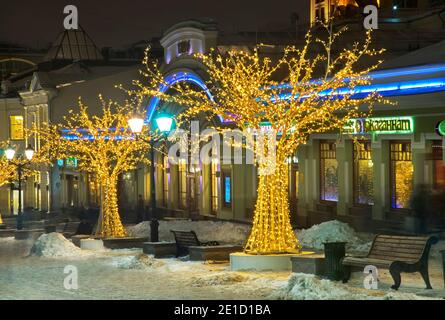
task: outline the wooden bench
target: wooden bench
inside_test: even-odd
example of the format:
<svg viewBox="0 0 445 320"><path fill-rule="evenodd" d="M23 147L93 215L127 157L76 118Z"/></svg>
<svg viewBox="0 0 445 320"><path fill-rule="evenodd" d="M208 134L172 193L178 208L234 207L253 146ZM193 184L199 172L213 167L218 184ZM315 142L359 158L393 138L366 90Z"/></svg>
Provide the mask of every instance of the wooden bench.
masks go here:
<svg viewBox="0 0 445 320"><path fill-rule="evenodd" d="M405 272L410 273L419 272L425 282L427 289L432 289L429 278L428 267L428 261L430 249L432 245L438 243L438 238L429 236L419 237L410 236L378 235L374 238L370 251L366 257L345 257L342 262L345 269L343 282L348 282L352 269L363 269L366 265L371 265L379 268L388 269L394 281L394 285L390 288L397 290L401 283L401 272Z"/></svg>
<svg viewBox="0 0 445 320"><path fill-rule="evenodd" d="M198 240L196 233L193 231L189 231L169 230L174 234L176 245L176 257L183 256L189 254L189 246L217 246L220 244L216 241L202 242Z"/></svg>
<svg viewBox="0 0 445 320"><path fill-rule="evenodd" d="M80 222L67 222L64 227L64 228L62 232L63 236L68 238L74 236L72 235L76 235L80 224Z"/></svg>

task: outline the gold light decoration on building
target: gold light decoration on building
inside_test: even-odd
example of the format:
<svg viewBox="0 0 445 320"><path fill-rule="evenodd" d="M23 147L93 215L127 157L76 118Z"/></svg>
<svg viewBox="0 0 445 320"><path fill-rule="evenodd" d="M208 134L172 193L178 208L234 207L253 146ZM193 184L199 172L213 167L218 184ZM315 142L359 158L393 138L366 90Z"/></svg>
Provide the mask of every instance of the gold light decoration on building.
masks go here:
<svg viewBox="0 0 445 320"><path fill-rule="evenodd" d="M5 156L1 156L0 159L0 187L1 187L11 182L12 182L15 177L17 169L17 168L8 161Z"/></svg>
<svg viewBox="0 0 445 320"><path fill-rule="evenodd" d="M94 174L100 187L101 194L100 215L96 232L98 236L109 237L124 237L126 233L120 219L118 208L117 186L119 177L122 173L135 169L138 164L145 161L144 155L149 149L149 144L135 137L128 126L128 121L132 114L132 109L129 105L121 106L111 101L105 101L100 97L102 115L93 115L88 112L88 108L83 103L79 102L80 109L79 113L70 111L63 124L45 124L39 129L32 129L41 136L42 146L38 154L46 156L48 160L53 161L70 157L77 157L79 170ZM146 134L146 128L140 134Z"/></svg>
<svg viewBox="0 0 445 320"><path fill-rule="evenodd" d="M200 54L196 56L207 69L209 79L207 85L214 98L210 100L207 94L184 82L180 82L172 86L165 92L158 88L168 86L155 61L145 58L144 63L146 67L141 73L147 77L147 82L134 81L139 89L128 92L140 97L155 96L164 101L174 102L185 107L184 111L177 117L178 124L187 119L192 119L199 115L206 114L210 117L221 116L233 123L241 130L260 130L266 120L269 124L269 128L280 133L276 145L276 158L271 161L259 164L259 183L252 230L245 246L245 252L253 254L291 253L302 250L291 227L288 197L288 166L285 160L293 156L299 146L306 143L311 134L338 131L352 118L366 115L375 101L383 101L374 91L359 100L353 99L354 88L371 83L367 73L377 68L381 60L365 67L359 64L363 58L379 55L383 50L371 50L371 31L367 32L364 41L355 43L338 51L333 50L345 28L335 31L325 23L326 39L316 38L310 33L306 37L305 44L300 48L293 46L286 47L278 59L272 59L262 52L263 46L259 45L249 52L232 50L222 54L214 50L207 54ZM286 73L285 85L275 79ZM275 170L268 172L269 166L275 166Z"/></svg>

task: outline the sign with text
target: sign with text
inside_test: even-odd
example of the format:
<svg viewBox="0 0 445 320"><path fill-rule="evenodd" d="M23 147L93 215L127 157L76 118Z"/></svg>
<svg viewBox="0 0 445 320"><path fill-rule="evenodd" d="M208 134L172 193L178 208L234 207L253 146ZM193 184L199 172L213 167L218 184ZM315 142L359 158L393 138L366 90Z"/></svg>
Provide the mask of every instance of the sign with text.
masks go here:
<svg viewBox="0 0 445 320"><path fill-rule="evenodd" d="M345 133L354 134L410 134L414 132L414 122L412 117L383 117L381 118L369 118L351 119L348 123L344 128Z"/></svg>

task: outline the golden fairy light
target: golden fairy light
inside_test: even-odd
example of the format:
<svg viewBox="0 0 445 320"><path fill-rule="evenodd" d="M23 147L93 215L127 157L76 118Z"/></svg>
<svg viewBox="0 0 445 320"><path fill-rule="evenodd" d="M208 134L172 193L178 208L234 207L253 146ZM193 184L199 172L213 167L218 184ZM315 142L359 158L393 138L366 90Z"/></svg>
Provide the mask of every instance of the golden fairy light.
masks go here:
<svg viewBox="0 0 445 320"><path fill-rule="evenodd" d="M149 60L147 53L144 63L146 68L141 73L148 79L144 82L134 81L138 89L128 92L142 99L148 96L155 96L164 101L176 103L184 107L183 111L178 117L178 123L205 114L210 118L220 114L227 120L235 124L238 129L260 131L263 123L267 122L270 129L279 133L276 145L276 158L259 164L259 174L258 195L256 203L252 230L245 247L245 252L255 254L299 252L301 247L291 226L288 196L288 165L285 160L293 156L299 146L306 143L310 135L317 133L340 131L350 119L367 115L375 101L386 102L373 91L359 100L353 99L354 89L360 85L370 84L368 73L378 67L381 60L366 67L360 65L362 58L376 56L384 51L371 49L371 31L367 32L364 41L355 43L339 51L333 48L346 28L335 31L329 24L323 24L327 34L327 38L315 38L310 32L306 37L305 44L300 48L289 46L285 48L280 58L273 60L261 52L262 46L257 46L251 52L231 50L223 55L214 50L207 54L198 54L197 57L207 69L209 79L207 85L215 99L210 99L206 93L197 89L186 83L180 82L172 86L165 92L159 89L168 85L158 67L156 61ZM287 74L285 82L275 80L283 73ZM270 172L266 169L272 165L276 169Z"/></svg>
<svg viewBox="0 0 445 320"><path fill-rule="evenodd" d="M79 166L79 170L92 173L97 180L101 192L101 210L96 233L100 236L107 237L124 237L126 233L120 219L118 207L117 187L119 176L125 172L136 169L138 163L145 162L144 155L149 150L149 145L145 142L135 138L128 126L128 121L131 117L132 111L129 105L121 106L111 101L105 101L100 97L102 105L102 115L91 115L86 105L79 101L80 111L76 113L70 111L63 124L45 124L40 128L33 129L35 133L39 134L42 140L42 144L39 154L51 161L72 157L77 157ZM147 134L145 127L141 134Z"/></svg>

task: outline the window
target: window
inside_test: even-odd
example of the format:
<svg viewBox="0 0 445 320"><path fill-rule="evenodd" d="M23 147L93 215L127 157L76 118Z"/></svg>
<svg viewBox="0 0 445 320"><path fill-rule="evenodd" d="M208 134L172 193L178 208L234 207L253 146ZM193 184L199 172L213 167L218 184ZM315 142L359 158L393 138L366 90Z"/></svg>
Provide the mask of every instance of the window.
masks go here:
<svg viewBox="0 0 445 320"><path fill-rule="evenodd" d="M191 45L190 40L185 40L178 43L178 55L189 54L190 54L191 50Z"/></svg>
<svg viewBox="0 0 445 320"><path fill-rule="evenodd" d="M232 206L232 185L231 176L230 172L226 171L227 172L223 172L223 203L224 207L231 208Z"/></svg>
<svg viewBox="0 0 445 320"><path fill-rule="evenodd" d="M360 142L354 143L353 160L353 167L354 181L353 186L354 190L354 203L362 205L374 205L373 192L373 163L371 157L371 142L367 141L365 142Z"/></svg>
<svg viewBox="0 0 445 320"><path fill-rule="evenodd" d="M409 202L413 188L413 169L411 145L411 142L392 142L390 146L391 156L390 154L391 160L391 207L397 209L409 208Z"/></svg>
<svg viewBox="0 0 445 320"><path fill-rule="evenodd" d="M444 150L443 151L442 141L438 140L434 140L432 146L432 150L433 172L433 188L436 189L440 189L445 188L445 166L443 158L443 154Z"/></svg>
<svg viewBox="0 0 445 320"><path fill-rule="evenodd" d="M219 205L219 196L218 198L219 190L219 185L220 181L219 174L219 164L217 160L212 160L210 174L211 172L211 213L215 215L216 215Z"/></svg>
<svg viewBox="0 0 445 320"><path fill-rule="evenodd" d="M169 180L169 164L168 157L164 155L163 158L163 201L163 205L164 207L168 207L168 200Z"/></svg>
<svg viewBox="0 0 445 320"><path fill-rule="evenodd" d="M24 120L23 116L19 116L15 115L14 116L10 116L10 139L13 140L23 140L24 138Z"/></svg>
<svg viewBox="0 0 445 320"><path fill-rule="evenodd" d="M187 209L187 164L185 159L180 159L179 162L178 166L178 170L179 176L178 174L179 180L179 208L184 210Z"/></svg>
<svg viewBox="0 0 445 320"><path fill-rule="evenodd" d="M338 163L336 159L336 146L334 141L321 141L320 144L320 199L327 201L338 201Z"/></svg>

